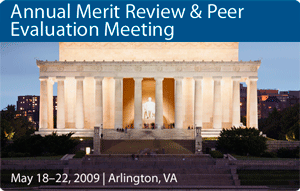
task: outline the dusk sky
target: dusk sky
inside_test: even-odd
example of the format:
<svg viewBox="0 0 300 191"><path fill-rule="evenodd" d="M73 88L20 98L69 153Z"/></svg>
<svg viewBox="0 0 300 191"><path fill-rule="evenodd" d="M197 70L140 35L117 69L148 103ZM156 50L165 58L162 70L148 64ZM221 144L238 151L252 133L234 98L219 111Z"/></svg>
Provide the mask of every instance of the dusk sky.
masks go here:
<svg viewBox="0 0 300 191"><path fill-rule="evenodd" d="M47 42L29 43L25 42L17 43L3 43L2 41L1 45L0 64L1 68L0 79L1 93L0 91L1 98L0 109L4 108L9 104L16 104L17 98L20 95L39 95L40 93L39 69L36 65L36 59L43 60L51 60L49 61L59 60L59 47L57 42ZM258 71L258 89L277 89L281 91L290 90L300 90L300 42L284 43L276 43L278 42L264 43L248 42L246 43L239 43L239 59L245 61L262 59L261 65ZM54 84L54 95L56 95L57 86Z"/></svg>

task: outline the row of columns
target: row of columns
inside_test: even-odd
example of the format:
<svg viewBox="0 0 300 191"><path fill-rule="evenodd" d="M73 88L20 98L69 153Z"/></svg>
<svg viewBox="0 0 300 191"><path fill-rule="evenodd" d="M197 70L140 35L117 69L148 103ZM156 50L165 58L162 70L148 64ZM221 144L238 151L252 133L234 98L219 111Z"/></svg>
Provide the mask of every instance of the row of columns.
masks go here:
<svg viewBox="0 0 300 191"><path fill-rule="evenodd" d="M255 76L248 78L246 82L247 84L247 122L246 127L254 127L258 128L257 113L257 82L258 78ZM213 118L213 129L222 129L222 102L221 87L221 83L222 77L218 76L213 77L214 83L214 95ZM232 79L232 126L239 127L240 125L240 86L241 76L233 76ZM194 77L195 81L195 109L194 120L195 126L202 127L203 123L202 119L203 109L203 88L202 90L203 84L202 85L203 77Z"/></svg>
<svg viewBox="0 0 300 191"><path fill-rule="evenodd" d="M40 77L40 108L40 129L53 129L53 81L47 77ZM57 76L56 79L58 84L57 85L57 129L65 129L65 76ZM76 76L76 96L75 119L75 125L76 129L84 129L84 112L83 107L84 109L83 92L83 84L84 76ZM96 117L96 122L98 118L102 118L101 111L102 113L102 108L100 108L97 114L101 113ZM96 99L95 101L101 103L98 105L102 105L102 99ZM102 87L100 87L100 92L102 95ZM100 107L94 107L98 109ZM100 84L102 85L102 80ZM97 89L97 84L96 87Z"/></svg>
<svg viewBox="0 0 300 191"><path fill-rule="evenodd" d="M53 127L53 98L53 81L48 79L48 77L40 77L41 84L40 93L40 129L49 128ZM249 77L247 81L247 127L258 127L257 122L257 77ZM222 77L218 76L213 77L214 90L213 121L213 128L218 129L222 129L222 106L221 83ZM197 77L194 77L195 83L194 119L195 126L199 127L203 125L203 77ZM59 75L56 79L58 83L57 90L57 128L61 129L65 128L65 77ZM76 98L75 125L76 129L84 129L84 117L83 84L84 77L76 76ZM123 77L115 77L115 128L123 128ZM175 77L175 128L183 128L183 123L184 117L182 113L183 109L183 90L182 85L183 77ZM236 76L232 78L232 126L238 127L240 124L240 83L241 77ZM100 127L103 123L103 77L95 77L95 126ZM142 128L142 82L143 78L134 78L135 83L134 100L134 128ZM160 129L163 125L163 92L162 77L155 78L156 83L155 90L155 122Z"/></svg>

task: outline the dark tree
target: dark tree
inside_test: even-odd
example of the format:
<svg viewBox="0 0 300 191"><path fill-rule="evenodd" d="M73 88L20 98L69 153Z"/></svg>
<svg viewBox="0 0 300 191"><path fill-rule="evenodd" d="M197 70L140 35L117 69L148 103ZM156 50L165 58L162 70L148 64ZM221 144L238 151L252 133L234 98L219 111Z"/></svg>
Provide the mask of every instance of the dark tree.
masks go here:
<svg viewBox="0 0 300 191"><path fill-rule="evenodd" d="M283 140L290 139L295 140L299 140L299 132L300 128L299 123L299 104L296 104L295 106L289 107L282 111L277 111L274 107L274 110L269 114L268 118L262 119L259 122L259 129L263 131L267 136L274 139Z"/></svg>
<svg viewBox="0 0 300 191"><path fill-rule="evenodd" d="M221 132L220 136L217 141L217 149L225 153L234 153L240 155L245 155L249 154L253 156L260 156L267 148L266 142L266 138L261 135L260 131L254 128L237 128L233 127L230 129L223 129Z"/></svg>
<svg viewBox="0 0 300 191"><path fill-rule="evenodd" d="M23 116L17 116L18 112L16 110L14 105L8 105L5 109L1 111L1 141L7 139L7 138L12 139L10 138L16 139L24 135L28 134L32 134L34 131L34 127L32 123L28 121L27 117Z"/></svg>

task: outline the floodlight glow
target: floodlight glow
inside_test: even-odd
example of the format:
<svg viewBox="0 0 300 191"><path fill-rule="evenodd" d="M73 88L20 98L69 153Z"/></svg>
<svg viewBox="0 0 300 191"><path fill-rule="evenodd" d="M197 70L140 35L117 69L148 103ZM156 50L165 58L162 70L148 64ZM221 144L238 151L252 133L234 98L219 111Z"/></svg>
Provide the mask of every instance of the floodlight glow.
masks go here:
<svg viewBox="0 0 300 191"><path fill-rule="evenodd" d="M91 150L90 147L86 147L86 155L89 155Z"/></svg>

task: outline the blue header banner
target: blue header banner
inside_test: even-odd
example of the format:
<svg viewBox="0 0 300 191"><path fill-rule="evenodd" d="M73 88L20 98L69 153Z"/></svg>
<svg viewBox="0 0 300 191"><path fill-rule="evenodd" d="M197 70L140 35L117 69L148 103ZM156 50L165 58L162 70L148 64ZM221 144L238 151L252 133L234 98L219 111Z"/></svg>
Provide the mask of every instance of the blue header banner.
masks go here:
<svg viewBox="0 0 300 191"><path fill-rule="evenodd" d="M4 1L0 6L0 20L1 24L0 37L0 42L48 42L52 41L63 42L225 42L250 42L254 41L267 42L300 42L300 3L296 1L172 1L83 1Z"/></svg>

